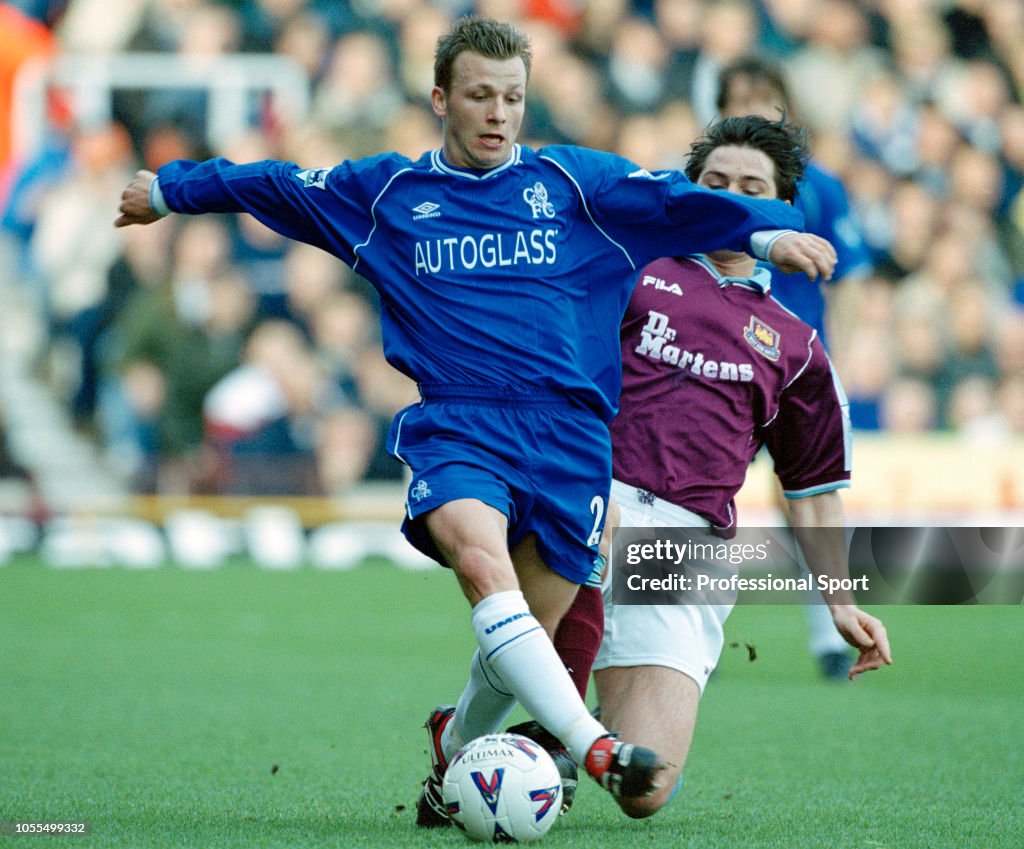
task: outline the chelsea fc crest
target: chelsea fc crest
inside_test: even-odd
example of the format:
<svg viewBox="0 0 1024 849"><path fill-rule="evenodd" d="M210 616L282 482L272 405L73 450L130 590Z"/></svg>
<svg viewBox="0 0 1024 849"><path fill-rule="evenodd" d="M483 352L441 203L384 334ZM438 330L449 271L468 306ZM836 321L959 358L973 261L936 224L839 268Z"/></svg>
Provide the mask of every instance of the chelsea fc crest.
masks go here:
<svg viewBox="0 0 1024 849"><path fill-rule="evenodd" d="M538 181L532 186L523 190L523 200L528 204L531 209L533 218L535 219L542 215L546 218L550 219L555 217L556 211L554 206L551 202L546 188L542 182Z"/></svg>

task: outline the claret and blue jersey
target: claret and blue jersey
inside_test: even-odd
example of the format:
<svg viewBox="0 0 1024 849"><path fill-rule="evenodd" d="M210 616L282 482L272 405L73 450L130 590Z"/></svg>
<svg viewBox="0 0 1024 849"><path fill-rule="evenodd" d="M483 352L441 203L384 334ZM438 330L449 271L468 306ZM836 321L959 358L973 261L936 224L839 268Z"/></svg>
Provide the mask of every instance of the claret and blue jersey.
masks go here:
<svg viewBox="0 0 1024 849"><path fill-rule="evenodd" d="M736 522L733 500L745 480L749 464L762 444L768 448L784 491L790 498L811 495L849 486L851 450L846 396L816 332L769 295L773 275L761 268L752 278L724 278L704 255L658 259L643 270L621 326L624 384L620 413L612 425L615 479L653 494L702 517L718 528L733 528Z"/></svg>
<svg viewBox="0 0 1024 849"><path fill-rule="evenodd" d="M385 355L394 366L420 383L553 389L607 421L614 416L621 382L617 332L637 271L653 258L721 247L749 250L749 237L758 230L802 227L802 216L786 204L706 191L678 172L650 173L615 155L573 147L549 147L536 151L517 145L507 163L490 171L465 171L448 166L439 150L415 160L391 153L314 170L279 161L235 165L223 159L173 162L159 169L159 187L169 208L180 213L248 211L281 234L318 246L341 258L380 291Z"/></svg>

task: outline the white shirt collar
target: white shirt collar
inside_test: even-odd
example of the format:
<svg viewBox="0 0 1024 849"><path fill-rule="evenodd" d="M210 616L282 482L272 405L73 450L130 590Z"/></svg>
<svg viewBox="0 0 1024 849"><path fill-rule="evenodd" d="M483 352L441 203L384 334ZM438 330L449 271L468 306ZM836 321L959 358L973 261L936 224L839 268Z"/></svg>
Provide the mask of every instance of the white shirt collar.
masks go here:
<svg viewBox="0 0 1024 849"><path fill-rule="evenodd" d="M513 145L508 158L504 163L493 168L484 170L464 169L455 168L446 162L441 149L431 151L431 160L432 170L468 179L479 180L490 179L517 164L521 159L521 147L518 143Z"/></svg>

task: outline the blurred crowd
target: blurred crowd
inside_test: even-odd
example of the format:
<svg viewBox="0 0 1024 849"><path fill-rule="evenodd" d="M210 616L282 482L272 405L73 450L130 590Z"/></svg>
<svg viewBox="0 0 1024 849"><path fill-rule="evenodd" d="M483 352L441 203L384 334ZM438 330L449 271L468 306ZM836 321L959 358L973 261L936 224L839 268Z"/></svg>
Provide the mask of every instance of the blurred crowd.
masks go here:
<svg viewBox="0 0 1024 849"><path fill-rule="evenodd" d="M376 293L341 264L320 251L284 240L248 217L172 217L146 228L113 229L120 190L138 167L154 168L171 158L287 159L312 168L392 149L414 158L439 144L439 126L429 107L434 45L456 16L472 12L517 22L531 35L535 53L523 143L573 143L617 152L650 169L680 167L700 129L715 117L718 70L742 55L761 54L782 63L790 84L797 121L811 128L815 157L842 178L874 264L869 274L830 291L832 356L850 397L855 428L903 432L948 430L986 441L1024 432L1024 4L1019 0L545 0L62 0L11 0L0 5L0 110L9 109L16 68L33 55L164 51L203 68L224 55L271 53L288 57L308 74L309 113L300 121L254 94L248 127L228 144L210 143L208 95L202 88L115 91L110 122L77 121L83 89L52 93L47 137L26 157L12 154L10 117L0 119L0 205L4 238L13 245L9 274L33 299L46 323L48 341L41 365L81 427L94 435L114 468L141 491L178 492L333 494L361 481L400 478L402 468L383 451L387 425L394 412L417 398L415 385L386 365L379 347Z"/></svg>

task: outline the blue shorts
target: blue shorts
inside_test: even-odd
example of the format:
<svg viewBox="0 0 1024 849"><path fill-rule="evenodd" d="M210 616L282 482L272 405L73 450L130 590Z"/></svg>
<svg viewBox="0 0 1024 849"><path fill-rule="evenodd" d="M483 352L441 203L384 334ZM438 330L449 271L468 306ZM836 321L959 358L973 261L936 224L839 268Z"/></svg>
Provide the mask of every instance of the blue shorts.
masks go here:
<svg viewBox="0 0 1024 849"><path fill-rule="evenodd" d="M591 411L573 405L562 396L543 390L502 394L497 390L474 387L420 387L425 401L401 410L392 424L388 446L390 453L413 470L402 531L415 547L442 563L442 557L418 517L448 502L465 498L478 499L505 514L509 522L508 542L510 550L529 534L536 534L538 551L546 566L574 583L583 584L591 577L606 513L611 475L611 451L608 427Z"/></svg>

